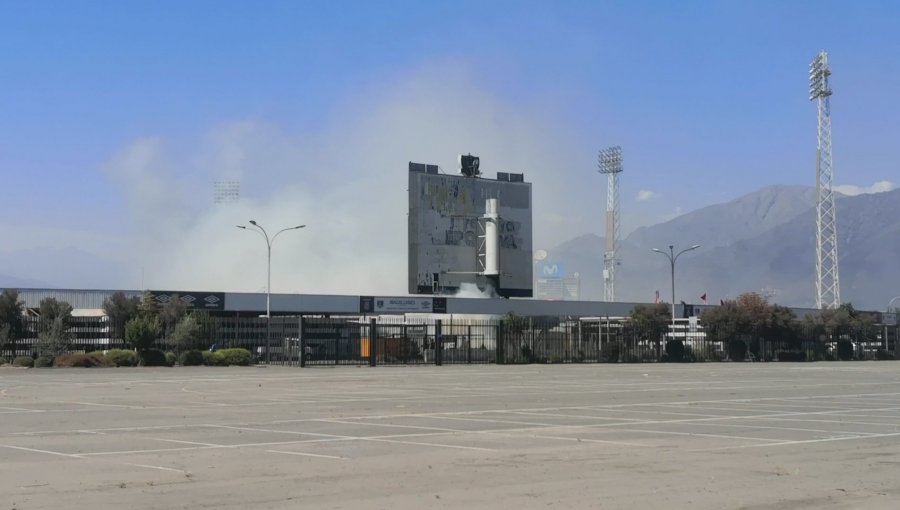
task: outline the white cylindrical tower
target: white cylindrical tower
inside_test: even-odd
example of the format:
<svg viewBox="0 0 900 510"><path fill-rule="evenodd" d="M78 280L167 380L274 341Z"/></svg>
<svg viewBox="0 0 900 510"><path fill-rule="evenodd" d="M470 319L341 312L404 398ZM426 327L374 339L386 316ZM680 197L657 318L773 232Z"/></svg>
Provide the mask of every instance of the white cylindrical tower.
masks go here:
<svg viewBox="0 0 900 510"><path fill-rule="evenodd" d="M485 245L484 276L499 276L500 271L499 203L497 198L486 199L484 220L485 230Z"/></svg>

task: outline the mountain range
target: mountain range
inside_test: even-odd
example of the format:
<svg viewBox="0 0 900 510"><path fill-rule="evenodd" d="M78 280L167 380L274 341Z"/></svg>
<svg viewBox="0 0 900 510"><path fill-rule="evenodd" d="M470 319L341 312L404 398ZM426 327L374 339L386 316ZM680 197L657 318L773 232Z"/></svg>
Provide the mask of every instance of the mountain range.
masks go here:
<svg viewBox="0 0 900 510"><path fill-rule="evenodd" d="M762 293L774 302L797 307L815 306L815 189L803 186L770 186L726 203L709 206L656 225L639 228L621 240L618 252L621 260L616 277L616 301L652 302L658 289L663 301L671 301L671 268L667 257L653 252L653 247L668 252L668 245L674 245L676 252L699 243L700 248L682 255L676 262L676 301L699 303L704 293L712 304L748 292ZM891 298L900 295L900 188L889 192L836 197L840 285L842 300L863 309L882 310ZM604 239L591 233L567 241L550 250L548 259L566 268L569 274L578 272L581 279L581 299L602 300Z"/></svg>
<svg viewBox="0 0 900 510"><path fill-rule="evenodd" d="M699 303L705 293L710 303L733 298L744 292L761 292L774 302L795 307L815 306L815 189L802 186L770 186L728 202L698 209L659 224L638 228L621 240L618 254L621 262L616 277L616 301L652 302L658 290L663 301L671 301L670 265L667 258L651 251L654 247L667 252L669 244L680 250L699 243L700 249L683 254L676 263L676 302ZM900 190L836 198L841 299L862 309L883 310L890 299L900 295ZM73 248L33 248L0 254L0 287L119 288L131 280L118 262ZM580 274L582 300L602 300L604 237L586 233L549 250L548 262L564 267L568 275Z"/></svg>

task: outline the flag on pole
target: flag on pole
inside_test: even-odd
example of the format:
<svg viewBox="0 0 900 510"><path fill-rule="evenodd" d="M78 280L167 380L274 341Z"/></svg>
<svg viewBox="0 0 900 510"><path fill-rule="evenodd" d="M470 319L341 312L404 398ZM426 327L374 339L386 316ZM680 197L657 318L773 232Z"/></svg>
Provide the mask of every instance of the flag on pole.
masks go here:
<svg viewBox="0 0 900 510"><path fill-rule="evenodd" d="M707 297L707 293L704 293L701 297L703 304L708 304Z"/></svg>
<svg viewBox="0 0 900 510"><path fill-rule="evenodd" d="M655 299L655 304L659 304L660 303L660 299L659 290L656 290Z"/></svg>

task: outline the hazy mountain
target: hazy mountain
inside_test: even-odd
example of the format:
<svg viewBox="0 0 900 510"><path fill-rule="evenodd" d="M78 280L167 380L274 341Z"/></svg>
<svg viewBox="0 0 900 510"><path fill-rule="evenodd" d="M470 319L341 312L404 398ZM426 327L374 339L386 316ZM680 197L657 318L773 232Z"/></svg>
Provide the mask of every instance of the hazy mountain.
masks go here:
<svg viewBox="0 0 900 510"><path fill-rule="evenodd" d="M666 249L672 243L679 250L699 243L702 247L679 258L676 266L677 290L676 300L697 303L705 292L712 303L750 291L773 292L772 301L795 306L813 306L815 298L814 246L815 242L814 189L796 186L776 186L763 189L727 203L706 207L667 222L636 230L621 243L620 253L623 262L617 274L617 301L650 301L658 289L666 302L671 299L670 267L667 257L651 252L652 248ZM863 308L882 309L891 297L900 295L900 191L837 198L841 291L842 299ZM602 294L603 245L595 241L597 237L580 236L550 251L551 256L571 273L577 271L582 275L582 296L586 299L600 299Z"/></svg>
<svg viewBox="0 0 900 510"><path fill-rule="evenodd" d="M0 267L4 273L16 276L0 278L0 286L13 287L87 288L119 288L126 277L120 263L113 260L74 248L59 248L39 247L27 249L0 252Z"/></svg>
<svg viewBox="0 0 900 510"><path fill-rule="evenodd" d="M46 288L48 285L44 282L39 280L24 278L20 278L4 274L0 274L0 288Z"/></svg>
<svg viewBox="0 0 900 510"><path fill-rule="evenodd" d="M656 247L662 249L671 244L699 244L706 248L729 245L739 240L751 238L789 221L813 207L815 203L815 189L811 187L778 185L767 187L726 203L708 206L685 214L666 222L637 229L626 237L627 244L642 247ZM685 240L677 243L672 240Z"/></svg>

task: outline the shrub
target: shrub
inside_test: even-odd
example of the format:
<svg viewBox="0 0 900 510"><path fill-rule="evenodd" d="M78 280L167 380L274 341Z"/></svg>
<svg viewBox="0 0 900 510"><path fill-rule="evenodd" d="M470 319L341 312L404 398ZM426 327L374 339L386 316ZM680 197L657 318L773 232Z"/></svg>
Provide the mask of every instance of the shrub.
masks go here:
<svg viewBox="0 0 900 510"><path fill-rule="evenodd" d="M54 359L52 356L45 355L37 357L34 361L34 368L45 368L52 367Z"/></svg>
<svg viewBox="0 0 900 510"><path fill-rule="evenodd" d="M733 339L728 342L728 357L733 361L744 361L746 358L748 349L746 344L743 340L739 339Z"/></svg>
<svg viewBox="0 0 900 510"><path fill-rule="evenodd" d="M777 354L777 360L781 362L803 362L807 361L806 357L806 353L802 351L782 351Z"/></svg>
<svg viewBox="0 0 900 510"><path fill-rule="evenodd" d="M624 349L621 343L608 343L602 351L602 358L604 362L611 363L618 363L621 351Z"/></svg>
<svg viewBox="0 0 900 510"><path fill-rule="evenodd" d="M535 363L535 357L532 350L530 346L526 345L522 345L520 348L521 353L524 363Z"/></svg>
<svg viewBox="0 0 900 510"><path fill-rule="evenodd" d="M892 353L888 351L883 349L879 349L876 354L876 359L881 360L895 360L896 356Z"/></svg>
<svg viewBox="0 0 900 510"><path fill-rule="evenodd" d="M16 367L33 367L34 363L34 359L29 356L18 356L12 360L12 365Z"/></svg>
<svg viewBox="0 0 900 510"><path fill-rule="evenodd" d="M226 365L249 366L252 360L252 355L250 351L242 348L230 348L217 351L221 356L222 361L221 364Z"/></svg>
<svg viewBox="0 0 900 510"><path fill-rule="evenodd" d="M166 365L170 367L171 367L175 365L177 360L177 356L172 352L167 352L165 353Z"/></svg>
<svg viewBox="0 0 900 510"><path fill-rule="evenodd" d="M66 353L58 356L54 358L53 365L57 367L81 367L85 368L96 367L104 367L113 366L113 364L103 357L92 354L76 353Z"/></svg>
<svg viewBox="0 0 900 510"><path fill-rule="evenodd" d="M140 364L143 366L167 366L166 357L162 350L154 349L149 349L139 353Z"/></svg>
<svg viewBox="0 0 900 510"><path fill-rule="evenodd" d="M130 367L138 365L138 356L134 351L123 349L114 349L108 351L105 355L106 359L116 366L119 367Z"/></svg>
<svg viewBox="0 0 900 510"><path fill-rule="evenodd" d="M678 362L685 361L685 346L681 340L670 340L666 342L665 350L668 362Z"/></svg>
<svg viewBox="0 0 900 510"><path fill-rule="evenodd" d="M837 355L839 359L844 361L853 359L854 349L852 342L848 340L840 340L837 344Z"/></svg>
<svg viewBox="0 0 900 510"><path fill-rule="evenodd" d="M207 366L224 366L223 360L224 361L221 351L217 351L213 352L209 351L202 351L203 364Z"/></svg>
<svg viewBox="0 0 900 510"><path fill-rule="evenodd" d="M182 353L180 361L181 365L186 366L198 366L203 365L205 360L204 356L202 351L197 350L190 350Z"/></svg>

